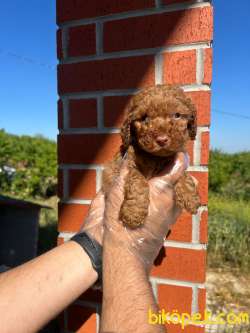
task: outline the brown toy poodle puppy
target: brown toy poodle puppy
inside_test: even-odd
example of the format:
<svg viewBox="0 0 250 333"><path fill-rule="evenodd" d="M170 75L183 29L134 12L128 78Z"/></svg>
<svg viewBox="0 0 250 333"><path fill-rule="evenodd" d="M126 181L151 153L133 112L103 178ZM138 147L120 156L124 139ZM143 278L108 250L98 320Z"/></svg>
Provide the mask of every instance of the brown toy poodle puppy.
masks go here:
<svg viewBox="0 0 250 333"><path fill-rule="evenodd" d="M124 200L120 212L120 218L127 227L136 228L143 224L148 213L149 199L149 192L148 179L162 170L164 166L173 161L176 152L185 152L188 140L194 140L196 135L196 110L190 99L186 96L182 89L176 86L164 85L157 85L146 89L131 98L126 110L127 114L121 129L122 144L119 151L105 169L103 175L103 189L106 194L113 181L118 174L123 156L127 153L127 157L129 165L129 173L126 180L124 191ZM177 205L193 214L197 213L200 202L196 184L191 176L186 171L175 185L175 198Z"/></svg>

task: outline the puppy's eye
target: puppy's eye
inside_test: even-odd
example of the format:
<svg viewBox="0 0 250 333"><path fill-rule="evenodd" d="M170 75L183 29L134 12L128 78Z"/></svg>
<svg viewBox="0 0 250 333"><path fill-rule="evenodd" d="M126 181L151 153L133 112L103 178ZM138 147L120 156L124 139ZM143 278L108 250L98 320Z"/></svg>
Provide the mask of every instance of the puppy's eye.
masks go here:
<svg viewBox="0 0 250 333"><path fill-rule="evenodd" d="M176 119L180 119L181 115L181 114L177 112L177 113L174 114L174 118Z"/></svg>

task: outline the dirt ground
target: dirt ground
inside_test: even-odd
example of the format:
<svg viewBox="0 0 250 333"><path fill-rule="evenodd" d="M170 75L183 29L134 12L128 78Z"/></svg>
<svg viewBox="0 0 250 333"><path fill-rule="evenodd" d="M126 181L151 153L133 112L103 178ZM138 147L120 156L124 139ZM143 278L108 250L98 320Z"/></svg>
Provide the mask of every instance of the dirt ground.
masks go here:
<svg viewBox="0 0 250 333"><path fill-rule="evenodd" d="M239 271L230 269L213 269L209 268L207 272L207 280L206 284L207 292L207 304L206 308L214 313L221 312L228 312L232 311L236 313L241 312L246 312L250 314L250 274L243 274Z"/></svg>

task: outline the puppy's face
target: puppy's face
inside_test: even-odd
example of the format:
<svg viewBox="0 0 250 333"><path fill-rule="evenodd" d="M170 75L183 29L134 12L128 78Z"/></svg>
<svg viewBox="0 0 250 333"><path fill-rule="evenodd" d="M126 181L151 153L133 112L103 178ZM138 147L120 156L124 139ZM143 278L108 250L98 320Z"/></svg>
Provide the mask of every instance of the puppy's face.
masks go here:
<svg viewBox="0 0 250 333"><path fill-rule="evenodd" d="M139 120L134 120L133 125L137 143L142 150L157 156L168 156L176 152L184 150L187 142L190 138L188 129L189 123L192 117L190 110L184 105L178 101L172 101L169 103L162 103L153 105L147 109L146 114Z"/></svg>

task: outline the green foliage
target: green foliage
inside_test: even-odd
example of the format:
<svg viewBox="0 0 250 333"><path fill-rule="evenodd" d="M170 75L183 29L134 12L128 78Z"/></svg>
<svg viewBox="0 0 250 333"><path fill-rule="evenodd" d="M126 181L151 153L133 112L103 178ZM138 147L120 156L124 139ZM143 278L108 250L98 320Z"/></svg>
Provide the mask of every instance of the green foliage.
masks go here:
<svg viewBox="0 0 250 333"><path fill-rule="evenodd" d="M4 130L0 130L0 189L1 193L7 193L14 196L24 198L45 198L56 194L57 174L56 143L39 135L33 137L29 136L19 136L8 134ZM11 175L3 169L7 166L16 169L16 172Z"/></svg>
<svg viewBox="0 0 250 333"><path fill-rule="evenodd" d="M209 256L208 256L210 265L214 267L221 267L225 265L230 265L231 267L238 268L245 271L249 271L250 267L250 206L249 202L239 200L235 200L212 194L209 195L209 237L208 250Z"/></svg>
<svg viewBox="0 0 250 333"><path fill-rule="evenodd" d="M242 200L250 200L250 152L244 152L232 154L224 153L218 150L215 150L210 153L209 174L209 189L213 192L227 197Z"/></svg>

